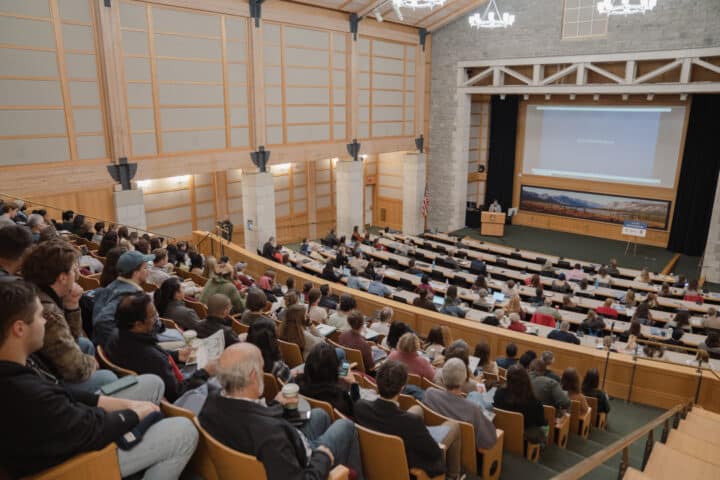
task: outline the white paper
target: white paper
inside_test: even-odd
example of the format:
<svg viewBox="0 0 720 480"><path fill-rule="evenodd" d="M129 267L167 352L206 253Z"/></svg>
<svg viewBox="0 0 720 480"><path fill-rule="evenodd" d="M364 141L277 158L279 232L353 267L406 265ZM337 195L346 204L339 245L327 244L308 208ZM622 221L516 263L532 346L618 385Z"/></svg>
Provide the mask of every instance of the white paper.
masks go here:
<svg viewBox="0 0 720 480"><path fill-rule="evenodd" d="M195 339L192 346L197 346L196 354L197 366L198 369L202 369L210 362L219 358L225 348L225 344L224 331L221 329L206 339Z"/></svg>

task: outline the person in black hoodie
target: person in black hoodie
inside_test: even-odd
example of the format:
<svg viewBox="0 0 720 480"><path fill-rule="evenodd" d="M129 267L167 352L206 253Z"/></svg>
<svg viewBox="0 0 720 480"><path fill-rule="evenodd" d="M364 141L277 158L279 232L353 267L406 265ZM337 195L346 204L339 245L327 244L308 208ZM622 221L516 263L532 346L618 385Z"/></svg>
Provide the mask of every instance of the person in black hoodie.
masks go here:
<svg viewBox="0 0 720 480"><path fill-rule="evenodd" d="M108 341L107 354L113 363L139 373L151 373L159 376L165 384L165 396L172 403L186 391L201 386L214 372L215 363L209 363L205 368L195 371L192 376L183 379L177 364L186 362L192 350L188 347L174 352L168 352L159 347L156 333L159 322L157 311L149 296L142 292L136 292L125 296L120 302L115 317L119 331Z"/></svg>
<svg viewBox="0 0 720 480"><path fill-rule="evenodd" d="M353 404L360 399L360 390L354 375L348 371L344 377L339 377L339 370L340 366L335 348L324 342L316 345L309 354L305 362L304 372L300 384L300 393L311 398L327 402L346 416L353 417Z"/></svg>
<svg viewBox="0 0 720 480"><path fill-rule="evenodd" d="M289 403L280 391L273 401L266 402L263 397L263 359L260 350L252 344L244 342L230 346L224 351L218 363L217 378L222 387L222 391L211 391L198 417L201 425L218 441L229 447L257 458L264 466L268 480L326 479L333 464L343 464L356 471L358 480L363 478L358 439L354 424L345 418L332 423L328 415L321 409L313 409L308 421L300 427L296 428L284 418L284 405Z"/></svg>
<svg viewBox="0 0 720 480"><path fill-rule="evenodd" d="M42 347L44 335L43 311L35 288L30 284L20 281L0 281L0 392L0 419L4 433L0 438L0 476L21 477L35 474L64 462L76 455L102 449L136 428L147 416L159 411L155 403L130 398L132 388L116 393L119 398L87 393L67 388L51 375L39 369L30 357L32 353ZM151 426L133 450L118 450L118 461L121 475L125 477L144 470L146 478L178 478L195 450L198 438L197 431L189 420L182 418L163 419ZM161 391L156 393L156 401L163 395Z"/></svg>
<svg viewBox="0 0 720 480"><path fill-rule="evenodd" d="M206 319L200 321L197 327L198 338L206 338L214 334L219 330L222 330L224 334L225 347L240 341L238 335L232 330L230 313L232 306L230 299L224 294L218 293L211 296L208 301L208 315Z"/></svg>

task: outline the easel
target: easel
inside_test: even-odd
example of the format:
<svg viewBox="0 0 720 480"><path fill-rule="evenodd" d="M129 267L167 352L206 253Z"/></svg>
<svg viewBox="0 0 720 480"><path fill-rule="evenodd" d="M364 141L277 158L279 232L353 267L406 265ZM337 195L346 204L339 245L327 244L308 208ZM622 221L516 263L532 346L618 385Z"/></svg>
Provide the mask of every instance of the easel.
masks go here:
<svg viewBox="0 0 720 480"><path fill-rule="evenodd" d="M628 238L626 245L625 253L626 257L632 245L633 256L637 256L637 244L638 246L637 237L645 238L647 230L647 224L639 221L637 218L629 221L625 221L621 229L621 235Z"/></svg>
<svg viewBox="0 0 720 480"><path fill-rule="evenodd" d="M628 251L632 249L631 248L632 246L633 256L637 256L637 246L638 244L636 240L637 237L631 236L627 236L628 238L626 245L625 252L625 256L629 255L628 254Z"/></svg>

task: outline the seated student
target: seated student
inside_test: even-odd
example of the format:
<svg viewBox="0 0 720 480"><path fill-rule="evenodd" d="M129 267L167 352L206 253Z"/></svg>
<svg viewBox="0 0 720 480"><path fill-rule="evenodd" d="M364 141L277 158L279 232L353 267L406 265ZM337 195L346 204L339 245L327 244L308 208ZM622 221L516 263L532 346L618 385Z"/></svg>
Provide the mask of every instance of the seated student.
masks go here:
<svg viewBox="0 0 720 480"><path fill-rule="evenodd" d="M418 375L432 381L435 375L435 370L429 361L417 353L420 347L420 341L416 334L409 332L402 335L397 344L397 349L392 351L389 355L388 359L396 360L402 362L406 366L409 373Z"/></svg>
<svg viewBox="0 0 720 480"><path fill-rule="evenodd" d="M432 387L426 391L423 403L433 410L452 419L469 423L474 427L476 448L488 449L497 442L496 428L483 412L483 408L470 398L474 395L479 395L479 392L471 392L466 399L462 388L468 377L467 367L459 358L452 358L445 362L441 370L444 385L446 390L442 390Z"/></svg>
<svg viewBox="0 0 720 480"><path fill-rule="evenodd" d="M208 311L207 318L199 321L196 329L199 338L203 339L215 334L219 329L223 331L225 347L240 341L238 335L233 331L230 313L232 308L232 304L229 298L222 294L214 294L209 298L207 307Z"/></svg>
<svg viewBox="0 0 720 480"><path fill-rule="evenodd" d="M348 258L346 252L346 246L341 245L337 250L334 261L334 264L336 267L341 269L346 266L348 262Z"/></svg>
<svg viewBox="0 0 720 480"><path fill-rule="evenodd" d="M599 389L599 371L595 368L590 368L583 379L581 388L583 396L596 398L598 402L598 413L608 413L610 409L609 399L607 393Z"/></svg>
<svg viewBox="0 0 720 480"><path fill-rule="evenodd" d="M290 381L293 375L289 367L282 359L277 340L276 326L274 320L264 319L259 319L252 324L248 332L246 341L253 344L260 349L263 359L263 371L271 374L283 382L286 383Z"/></svg>
<svg viewBox="0 0 720 480"><path fill-rule="evenodd" d="M665 325L666 328L672 328L681 329L685 331L690 332L691 331L690 318L690 312L686 310L682 310L677 312L672 320Z"/></svg>
<svg viewBox="0 0 720 480"><path fill-rule="evenodd" d="M449 478L460 478L460 441L459 426L454 422L445 422L441 425L433 427L426 427L422 419L422 411L419 406L413 406L407 411L400 410L397 399L407 382L407 367L400 362L389 359L379 367L376 380L380 397L373 401L361 400L355 404L355 416L358 423L368 428L387 434L401 437L404 443L407 461L409 468L420 468L431 477L443 474L447 471ZM442 451L437 443L442 443L447 446L446 467Z"/></svg>
<svg viewBox="0 0 720 480"><path fill-rule="evenodd" d="M218 263L215 268L214 273L207 282L204 287L199 299L201 303L207 304L209 297L215 294L220 293L226 295L231 301L233 305L232 314L244 313L245 306L242 298L232 281L234 270L233 266L228 263Z"/></svg>
<svg viewBox="0 0 720 480"><path fill-rule="evenodd" d="M19 225L10 225L0 229L0 277L14 276L19 272L26 254L33 243L33 239L31 233L25 228Z"/></svg>
<svg viewBox="0 0 720 480"><path fill-rule="evenodd" d="M224 445L254 457L263 463L268 479L326 478L333 465L344 464L357 472L358 478L362 478L362 465L357 434L352 421L342 419L332 422L326 413L319 409L313 409L309 420L298 429L284 419L284 406L290 403L281 392L271 401L266 403L262 397L264 388L263 373L263 356L258 348L248 343L239 343L225 350L219 360L217 378L223 389L211 391L198 418L200 423L207 432Z"/></svg>
<svg viewBox="0 0 720 480"><path fill-rule="evenodd" d="M571 281L576 281L578 282L582 280L586 279L586 275L581 266L580 263L575 263L573 268L567 275L567 279Z"/></svg>
<svg viewBox="0 0 720 480"><path fill-rule="evenodd" d="M332 259L328 259L322 271L321 276L323 279L334 282L340 282L340 276L336 274L334 269L336 265Z"/></svg>
<svg viewBox="0 0 720 480"><path fill-rule="evenodd" d="M353 242L362 242L363 238L362 234L360 234L359 230L359 226L355 225L353 228L352 235L351 233L351 238Z"/></svg>
<svg viewBox="0 0 720 480"><path fill-rule="evenodd" d="M636 296L634 290L630 289L629 288L621 301L621 303L627 307L635 307L637 304Z"/></svg>
<svg viewBox="0 0 720 480"><path fill-rule="evenodd" d="M321 295L318 305L321 307L334 310L338 308L339 297L331 293L330 285L324 284L319 287Z"/></svg>
<svg viewBox="0 0 720 480"><path fill-rule="evenodd" d="M488 342L484 340L480 340L476 345L474 351L474 356L479 359L476 371L472 373L476 376L482 374L498 375L497 364L490 359L491 350Z"/></svg>
<svg viewBox="0 0 720 480"><path fill-rule="evenodd" d="M258 288L254 287L250 287L247 292L245 304L246 308L241 317L240 322L245 325L251 326L256 321L260 319L271 319L264 313L268 303L267 298L264 292Z"/></svg>
<svg viewBox="0 0 720 480"><path fill-rule="evenodd" d="M619 334L619 340L627 343L630 349L634 348L635 340L640 339L645 339L644 335L641 332L641 323L635 320L632 320L627 330ZM631 348L630 343L634 344Z"/></svg>
<svg viewBox="0 0 720 480"><path fill-rule="evenodd" d="M615 319L617 319L619 315L618 311L612 308L613 302L613 298L607 298L604 302L602 306L596 308L595 310L598 314Z"/></svg>
<svg viewBox="0 0 720 480"><path fill-rule="evenodd" d="M379 334L384 336L388 335L394 312L391 307L385 306L377 314L377 318L370 324L369 328Z"/></svg>
<svg viewBox="0 0 720 480"><path fill-rule="evenodd" d="M149 283L159 287L162 283L170 277L167 271L168 259L167 249L158 248L154 250L152 253L154 257L153 264L148 270L147 283Z"/></svg>
<svg viewBox="0 0 720 480"><path fill-rule="evenodd" d="M461 339L458 339L449 344L446 348L444 354L445 362L453 358L458 358L463 362L468 370L468 376L466 382L461 386L461 390L467 394L479 391L479 381L473 377L473 373L469 369L470 349L468 343ZM432 381L438 385L443 386L443 381L441 369L435 369L435 376Z"/></svg>
<svg viewBox="0 0 720 480"><path fill-rule="evenodd" d="M556 322L561 322L562 318L561 313L556 309L552 307L552 297L545 297L543 301L543 305L537 308L536 309L535 313L553 317Z"/></svg>
<svg viewBox="0 0 720 480"><path fill-rule="evenodd" d="M336 234L334 229L330 229L328 233L323 239L322 241L323 245L333 248L337 245L339 244L339 242Z"/></svg>
<svg viewBox="0 0 720 480"><path fill-rule="evenodd" d="M170 277L162 283L158 289L153 292L153 300L157 311L160 317L170 319L176 322L181 329L185 330L197 330L200 322L200 319L194 309L185 306L184 299L184 289L180 279L176 277Z"/></svg>
<svg viewBox="0 0 720 480"><path fill-rule="evenodd" d="M424 274L421 278L421 282L416 289L415 292L418 293L422 290L426 291L429 297L434 295L434 290L430 285L430 278L428 275Z"/></svg>
<svg viewBox="0 0 720 480"><path fill-rule="evenodd" d="M300 393L313 399L327 402L343 414L349 417L353 417L354 405L360 398L360 389L355 377L349 370L342 378L339 374L341 365L335 349L331 345L321 342L312 349L306 360L302 377L300 381Z"/></svg>
<svg viewBox="0 0 720 480"><path fill-rule="evenodd" d="M517 284L513 280L509 279L505 284L502 290L503 295L507 298L512 298L514 295L519 294L519 288Z"/></svg>
<svg viewBox="0 0 720 480"><path fill-rule="evenodd" d="M517 347L514 343L511 343L506 346L506 357L500 357L496 359L496 363L500 368L507 369L518 362L517 353L518 352Z"/></svg>
<svg viewBox="0 0 720 480"><path fill-rule="evenodd" d="M358 290L362 289L358 274L358 270L352 266L350 269L350 274L347 278L347 288L353 288Z"/></svg>
<svg viewBox="0 0 720 480"><path fill-rule="evenodd" d="M572 288L566 279L565 274L561 273L551 282L551 290L557 292L563 293L567 293L572 292Z"/></svg>
<svg viewBox="0 0 720 480"><path fill-rule="evenodd" d="M479 275L483 275L483 276L487 274L487 265L482 259L474 258L471 261L469 269L470 272Z"/></svg>
<svg viewBox="0 0 720 480"><path fill-rule="evenodd" d="M609 273L609 272L605 267L601 267L598 271L598 273L595 279L595 286L597 287L612 288L612 278Z"/></svg>
<svg viewBox="0 0 720 480"><path fill-rule="evenodd" d="M354 298L348 295L341 295L340 300L339 307L337 311L330 315L326 323L333 326L341 333L351 330L348 321L349 314L358 306Z"/></svg>
<svg viewBox="0 0 720 480"><path fill-rule="evenodd" d="M717 310L715 307L709 307L706 315L703 319L703 328L710 329L720 330L720 317L718 317ZM2 260L0 258L0 263ZM0 252L1 255L1 249Z"/></svg>
<svg viewBox="0 0 720 480"><path fill-rule="evenodd" d="M619 268L618 267L618 263L616 259L612 258L607 268L607 272L609 275L616 276L620 276Z"/></svg>
<svg viewBox="0 0 720 480"><path fill-rule="evenodd" d="M575 368L568 368L562 373L561 382L562 389L566 391L570 400L578 401L580 404L580 415L584 415L590 408L583 394L581 393L579 376Z"/></svg>
<svg viewBox="0 0 720 480"><path fill-rule="evenodd" d="M636 321L644 325L651 325L655 324L648 302L643 302L637 307L632 317L631 321Z"/></svg>
<svg viewBox="0 0 720 480"><path fill-rule="evenodd" d="M263 245L261 252L263 257L268 259L272 259L272 256L274 252L275 246L275 238L272 236L268 238L268 239Z"/></svg>
<svg viewBox="0 0 720 480"><path fill-rule="evenodd" d="M427 289L417 289L417 297L413 301L413 305L422 308L434 311L437 311L437 307L432 300L428 298L429 294Z"/></svg>
<svg viewBox="0 0 720 480"><path fill-rule="evenodd" d="M471 287L471 291L479 296L479 300L481 300L489 294L490 290L484 275L478 275L475 281Z"/></svg>
<svg viewBox="0 0 720 480"><path fill-rule="evenodd" d="M43 308L43 315L46 321L44 343L38 354L56 376L73 388L93 393L106 384L117 380L117 376L109 370L100 370L95 359L95 350L91 341L83 335L81 314L79 304L83 289L75 283L78 273L77 261L79 257L79 251L65 240L57 238L42 243L35 247L26 257L22 268L25 280L34 284L38 289L38 295Z"/></svg>
<svg viewBox="0 0 720 480"><path fill-rule="evenodd" d="M50 373L38 370L30 355L42 346L45 322L42 307L33 286L22 281L0 282L0 388L5 394L0 397L0 408L4 434L0 444L0 464L11 479L33 475L62 463L79 454L99 450L113 442L117 442L149 415L160 410L157 405L163 395L163 385L159 378L152 375L142 375L137 378L138 383L109 397L68 389ZM127 477L143 471L146 478L179 478L197 445L198 434L191 422L184 418L170 418L161 420L149 427L137 446L131 450L118 449L117 454L121 476Z"/></svg>
<svg viewBox="0 0 720 480"><path fill-rule="evenodd" d="M367 291L369 293L387 298L389 298L392 293L391 289L383 283L383 276L377 273L374 278L369 285Z"/></svg>
<svg viewBox="0 0 720 480"><path fill-rule="evenodd" d="M466 316L467 312L466 310L460 307L460 301L457 297L457 286L453 285L448 287L445 295L445 300L444 304L439 312L456 317L463 318Z"/></svg>
<svg viewBox="0 0 720 480"><path fill-rule="evenodd" d="M540 287L536 287L535 290L535 295L529 299L529 303L533 305L537 305L541 306L543 305L545 301L544 292L542 288Z"/></svg>
<svg viewBox="0 0 720 480"><path fill-rule="evenodd" d="M520 316L516 313L511 313L508 317L510 323L507 328L510 330L521 332L523 333L526 332L526 327L520 320Z"/></svg>
<svg viewBox="0 0 720 480"><path fill-rule="evenodd" d="M706 351L711 359L720 359L720 333L713 331L708 334L704 341L697 346L698 349Z"/></svg>
<svg viewBox="0 0 720 480"><path fill-rule="evenodd" d="M551 368L554 362L554 356L553 352L549 351L543 351L540 357L544 363L545 367L545 371L544 375L560 383L560 376L553 372Z"/></svg>
<svg viewBox="0 0 720 480"><path fill-rule="evenodd" d="M521 301L520 295L516 293L511 296L505 309L508 314L515 313L518 315L519 319L524 320L529 319L529 315L522 306Z"/></svg>
<svg viewBox="0 0 720 480"><path fill-rule="evenodd" d="M285 310L286 314L278 330L278 338L284 341L297 344L301 351L303 358L306 359L314 347L319 344L324 342L323 337L316 333L314 327L308 322L305 307L300 304L296 304L289 307Z"/></svg>
<svg viewBox="0 0 720 480"><path fill-rule="evenodd" d="M562 303L561 307L563 310L576 312L581 313L586 309L580 306L573 300L573 296L570 294L565 294L562 298Z"/></svg>
<svg viewBox="0 0 720 480"><path fill-rule="evenodd" d="M416 267L416 263L415 259L410 259L408 262L408 267L405 271L405 273L413 275L422 275L423 271Z"/></svg>
<svg viewBox="0 0 720 480"><path fill-rule="evenodd" d="M202 385L214 372L215 363L210 363L189 377L182 380L178 374L178 364L188 360L192 348L187 347L174 352L168 352L159 347L156 333L158 319L157 312L149 296L141 292L126 295L120 302L116 314L118 333L111 338L107 345L107 354L112 362L122 367L140 373L151 373L160 377L165 385L165 395L168 400L173 402L186 391Z"/></svg>
<svg viewBox="0 0 720 480"><path fill-rule="evenodd" d="M365 339L362 333L365 324L363 314L356 309L349 313L347 318L350 329L340 334L337 343L344 347L359 350L362 354L364 366L367 371L373 370L374 360L371 346Z"/></svg>
<svg viewBox="0 0 720 480"><path fill-rule="evenodd" d="M552 330L547 336L547 338L556 340L568 343L572 343L578 345L581 343L578 337L569 331L570 329L570 323L565 320L560 323L559 329Z"/></svg>
<svg viewBox="0 0 720 480"><path fill-rule="evenodd" d="M537 358L537 353L533 350L528 350L522 354L517 362L521 365L527 370L529 370L531 362Z"/></svg>
<svg viewBox="0 0 720 480"><path fill-rule="evenodd" d="M494 406L500 409L522 413L524 417L525 438L530 442L545 444L547 437L547 422L544 415L544 409L542 403L534 396L529 375L526 369L519 365L512 365L507 372L507 383L497 390L494 397Z"/></svg>
<svg viewBox="0 0 720 480"><path fill-rule="evenodd" d="M668 345L683 346L685 345L682 339L684 332L682 328L672 328L671 338L665 340L661 343L669 344Z"/></svg>
<svg viewBox="0 0 720 480"><path fill-rule="evenodd" d="M328 317L328 313L326 309L318 305L321 298L321 294L320 290L316 288L312 288L307 295L308 313L308 319L315 324L322 324L327 323Z"/></svg>
<svg viewBox="0 0 720 480"><path fill-rule="evenodd" d="M443 327L436 325L431 328L422 347L425 354L433 361L438 357L442 358L442 354L446 346L451 343L449 328L445 327L448 339L444 336Z"/></svg>
<svg viewBox="0 0 720 480"><path fill-rule="evenodd" d="M0 205L0 229L10 226L15 225L15 218L19 210L19 206L14 202L7 202Z"/></svg>
<svg viewBox="0 0 720 480"><path fill-rule="evenodd" d="M635 282L648 284L652 284L652 281L649 272L647 268L643 268L640 272L638 276L635 277L633 281Z"/></svg>
<svg viewBox="0 0 720 480"><path fill-rule="evenodd" d="M44 220L42 216L38 214L31 214L27 221L26 225L30 230L33 240L33 242L38 243L40 240L41 232L48 227ZM102 264L100 262L100 268L97 272L101 271ZM95 259L98 263L97 259Z"/></svg>
<svg viewBox="0 0 720 480"><path fill-rule="evenodd" d="M561 383L546 375L546 367L545 363L542 359L536 358L530 363L529 374L531 384L535 398L545 405L552 406L559 410L567 410L570 406L570 400L567 393L561 387Z"/></svg>
<svg viewBox="0 0 720 480"><path fill-rule="evenodd" d="M595 311L589 310L585 319L581 323L579 329L583 331L584 333L597 336L603 336L606 325L602 317L598 315Z"/></svg>
<svg viewBox="0 0 720 480"><path fill-rule="evenodd" d="M394 321L389 325L388 333L385 339L383 339L382 346L383 346L389 349L395 349L399 340L401 336L408 332L414 331L405 322L399 321Z"/></svg>

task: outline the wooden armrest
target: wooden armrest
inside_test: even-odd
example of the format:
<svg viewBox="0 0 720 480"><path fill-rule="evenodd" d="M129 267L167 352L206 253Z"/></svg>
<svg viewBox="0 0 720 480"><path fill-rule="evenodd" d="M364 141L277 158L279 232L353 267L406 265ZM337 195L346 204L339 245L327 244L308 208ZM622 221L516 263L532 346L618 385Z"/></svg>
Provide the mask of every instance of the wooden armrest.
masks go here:
<svg viewBox="0 0 720 480"><path fill-rule="evenodd" d="M332 469L329 473L328 480L348 480L349 476L349 470L346 466L342 465L338 465Z"/></svg>
<svg viewBox="0 0 720 480"><path fill-rule="evenodd" d="M351 370L356 369L358 365L357 362L353 362L349 364L349 370Z"/></svg>

